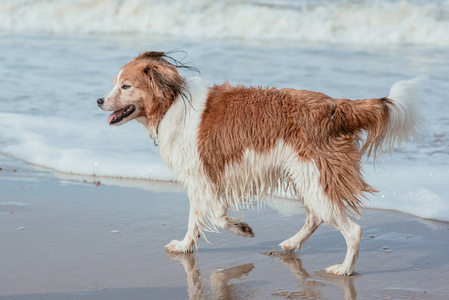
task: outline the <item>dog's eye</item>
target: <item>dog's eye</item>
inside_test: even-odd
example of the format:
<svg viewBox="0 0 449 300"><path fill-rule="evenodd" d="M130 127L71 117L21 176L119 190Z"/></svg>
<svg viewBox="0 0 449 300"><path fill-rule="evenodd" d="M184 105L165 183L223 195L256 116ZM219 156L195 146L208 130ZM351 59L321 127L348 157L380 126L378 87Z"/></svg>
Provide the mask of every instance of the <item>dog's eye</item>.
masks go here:
<svg viewBox="0 0 449 300"><path fill-rule="evenodd" d="M121 89L126 90L130 88L132 86L125 84L121 86Z"/></svg>

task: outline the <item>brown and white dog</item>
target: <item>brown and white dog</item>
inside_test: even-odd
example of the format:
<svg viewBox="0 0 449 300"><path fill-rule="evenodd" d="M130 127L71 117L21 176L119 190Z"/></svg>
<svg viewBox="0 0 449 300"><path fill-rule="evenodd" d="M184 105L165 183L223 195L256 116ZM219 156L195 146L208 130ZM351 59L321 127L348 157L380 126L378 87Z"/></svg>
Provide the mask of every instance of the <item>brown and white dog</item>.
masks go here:
<svg viewBox="0 0 449 300"><path fill-rule="evenodd" d="M358 215L364 194L376 192L362 177L361 160L363 156L375 155L377 150L390 150L393 146L416 136L420 120L417 108L421 95L417 80L401 81L393 85L387 97L359 100L335 99L321 93L303 90L247 87L224 84L206 88L197 78L189 81L178 74L178 68L183 66L162 52L144 52L122 67L114 81L114 89L104 97L97 100L98 106L104 111L114 111L108 118L109 125L121 125L134 119L143 124L158 143L162 158L176 173L187 188L190 205L190 212L187 233L182 241L174 240L165 247L171 252L190 252L205 229L212 230L223 228L234 234L253 238L254 233L247 223L229 217L228 208L237 209L242 206L252 206L254 199L260 200L279 189L288 187L294 197L303 202L307 215L305 224L299 232L279 245L285 251L297 251L323 221L341 231L347 243L347 252L343 263L326 268L326 272L337 275L352 275L358 255L362 228L352 220L351 215Z"/></svg>

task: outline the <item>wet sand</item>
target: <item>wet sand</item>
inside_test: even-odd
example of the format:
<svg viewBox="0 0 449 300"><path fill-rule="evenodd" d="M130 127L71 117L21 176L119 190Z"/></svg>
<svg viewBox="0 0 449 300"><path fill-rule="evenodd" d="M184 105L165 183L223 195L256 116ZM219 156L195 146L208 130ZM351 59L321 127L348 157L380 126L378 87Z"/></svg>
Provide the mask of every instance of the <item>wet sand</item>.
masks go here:
<svg viewBox="0 0 449 300"><path fill-rule="evenodd" d="M0 156L0 299L280 299L449 299L449 223L421 219L395 212L366 209L361 223L364 231L356 273L349 277L336 277L324 273L323 268L343 261L346 249L345 241L339 232L323 224L304 245L304 249L292 254L285 254L276 246L302 227L305 215L299 202L275 198L259 209L236 212L232 216L244 215L244 220L250 224L256 233L255 238L247 239L231 235L225 231L206 234L210 244L201 239L198 254L181 254L165 253L164 246L173 239L182 239L186 230L188 215L188 198L179 184L66 175L34 167L8 157Z"/></svg>

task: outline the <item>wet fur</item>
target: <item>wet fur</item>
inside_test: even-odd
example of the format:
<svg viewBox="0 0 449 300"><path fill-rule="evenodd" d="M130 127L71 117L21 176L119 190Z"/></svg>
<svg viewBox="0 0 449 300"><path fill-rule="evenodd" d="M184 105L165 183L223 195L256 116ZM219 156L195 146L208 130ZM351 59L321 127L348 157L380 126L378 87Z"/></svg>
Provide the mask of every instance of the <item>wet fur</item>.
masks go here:
<svg viewBox="0 0 449 300"><path fill-rule="evenodd" d="M348 248L344 263L326 268L327 273L338 275L351 275L357 259L362 232L361 227L352 220L350 216L359 214L365 194L377 191L363 180L361 164L362 157L376 154L380 150L390 150L393 146L416 136L420 121L417 106L421 96L417 80L403 81L393 85L388 97L357 100L335 99L321 93L302 90L232 86L227 83L208 88L197 79L189 81L179 75L178 68L183 66L162 52L145 52L121 68L113 90L98 102L102 110L118 111L127 105L134 105L135 112L114 125L121 125L135 118L149 130L150 135L158 141L162 158L177 174L187 188L190 204L189 225L183 241L173 241L166 246L169 252L190 252L205 229L214 230L223 228L236 235L254 237L254 232L248 224L229 217L228 210L248 206L281 189L290 190L293 196L304 203L307 216L304 227L294 236L281 243L280 247L286 251L297 251L322 222L332 225L340 231L346 240Z"/></svg>

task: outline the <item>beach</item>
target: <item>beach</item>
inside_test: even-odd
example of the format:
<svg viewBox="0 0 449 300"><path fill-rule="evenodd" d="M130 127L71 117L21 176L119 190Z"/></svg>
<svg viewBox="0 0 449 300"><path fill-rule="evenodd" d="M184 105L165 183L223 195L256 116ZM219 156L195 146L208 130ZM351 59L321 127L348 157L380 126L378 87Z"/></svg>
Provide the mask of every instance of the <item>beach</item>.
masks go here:
<svg viewBox="0 0 449 300"><path fill-rule="evenodd" d="M234 216L242 216L253 228L256 234L254 238L246 239L224 232L206 234L210 244L201 239L198 252L191 254L166 253L164 247L170 240L183 237L188 215L188 199L180 184L140 180L124 180L86 176L72 176L33 166L5 156L0 156L0 187L2 194L0 205L0 233L2 237L0 269L0 299L334 299L446 299L449 295L449 287L446 283L449 276L449 223L422 219L392 211L365 209L363 220L358 220L364 229L360 252L354 275L349 277L339 277L326 274L323 269L344 259L346 248L344 240L339 232L325 225L319 228L298 252L289 254L281 252L277 245L284 239L295 233L303 224L305 215L300 203L286 199L273 199L253 210L234 212Z"/></svg>

